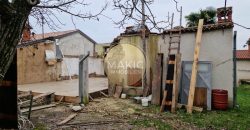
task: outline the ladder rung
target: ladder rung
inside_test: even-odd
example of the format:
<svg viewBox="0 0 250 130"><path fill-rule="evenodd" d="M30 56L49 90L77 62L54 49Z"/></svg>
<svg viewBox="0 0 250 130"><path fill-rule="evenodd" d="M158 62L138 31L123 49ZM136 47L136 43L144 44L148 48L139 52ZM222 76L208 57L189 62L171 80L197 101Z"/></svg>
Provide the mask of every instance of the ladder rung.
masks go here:
<svg viewBox="0 0 250 130"><path fill-rule="evenodd" d="M175 64L175 61L168 61L168 64Z"/></svg>
<svg viewBox="0 0 250 130"><path fill-rule="evenodd" d="M170 44L176 43L180 43L180 41L170 41Z"/></svg>
<svg viewBox="0 0 250 130"><path fill-rule="evenodd" d="M167 101L166 100L165 105L169 106L167 105L172 105L172 101Z"/></svg>
<svg viewBox="0 0 250 130"><path fill-rule="evenodd" d="M179 35L173 35L175 36L170 36L170 38L177 37L182 37Z"/></svg>
<svg viewBox="0 0 250 130"><path fill-rule="evenodd" d="M173 84L173 80L166 80L166 84Z"/></svg>
<svg viewBox="0 0 250 130"><path fill-rule="evenodd" d="M176 50L180 48L177 47L172 47L174 48L169 48L169 50Z"/></svg>

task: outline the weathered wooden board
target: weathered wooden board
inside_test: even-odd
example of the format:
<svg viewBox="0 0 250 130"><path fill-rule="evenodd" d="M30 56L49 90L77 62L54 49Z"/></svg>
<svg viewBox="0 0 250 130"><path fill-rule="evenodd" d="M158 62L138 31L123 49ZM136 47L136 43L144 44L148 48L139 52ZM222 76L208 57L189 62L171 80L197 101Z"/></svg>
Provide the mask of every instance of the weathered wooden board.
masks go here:
<svg viewBox="0 0 250 130"><path fill-rule="evenodd" d="M203 108L194 106L193 105L192 110L199 112L202 112L203 110ZM179 109L184 107L187 108L187 105L177 103L177 106L175 107L179 108Z"/></svg>
<svg viewBox="0 0 250 130"><path fill-rule="evenodd" d="M165 108L166 102L166 100L165 100L167 96L167 92L168 91L164 90L163 97L160 109L160 112L163 112Z"/></svg>
<svg viewBox="0 0 250 130"><path fill-rule="evenodd" d="M193 105L197 107L199 107L206 108L207 106L207 88L201 87L196 87L195 90L194 100L194 104Z"/></svg>
<svg viewBox="0 0 250 130"><path fill-rule="evenodd" d="M175 63L174 76L173 85L172 100L171 108L171 112L174 113L176 112L176 106L178 101L179 85L180 80L181 64L181 54L176 54Z"/></svg>
<svg viewBox="0 0 250 130"><path fill-rule="evenodd" d="M31 111L34 111L48 108L53 107L57 106L55 105L57 104L50 104L48 105L39 106L35 107L32 107ZM22 109L21 112L24 113L29 111L29 108L25 108L27 109Z"/></svg>
<svg viewBox="0 0 250 130"><path fill-rule="evenodd" d="M116 86L116 91L114 95L115 98L119 98L121 95L123 87L121 86Z"/></svg>
<svg viewBox="0 0 250 130"><path fill-rule="evenodd" d="M47 98L45 97L50 96L50 98L54 98L54 97L50 95L54 94L54 92L48 92L46 93L40 94L36 96L33 97L33 101L34 101L40 98ZM30 102L30 100L25 100L27 101L24 101L18 104L21 104L19 105L25 104ZM55 99L51 99L51 101L53 100ZM46 99L46 101L47 101L47 100Z"/></svg>
<svg viewBox="0 0 250 130"><path fill-rule="evenodd" d="M162 81L162 68L163 70L162 66L163 68L162 64L163 56L162 54L158 54L158 56L156 58L156 62L155 69L154 67L155 73L153 74L152 89L152 98L151 103L155 105L159 105L161 104L160 99L161 101L161 97Z"/></svg>
<svg viewBox="0 0 250 130"><path fill-rule="evenodd" d="M190 87L188 99L187 111L188 113L192 113L192 110L194 98L195 89L196 81L198 66L199 56L201 43L202 35L203 24L204 20L202 19L199 20L198 28L196 38L196 40L194 54L194 60L192 68L192 72L191 76Z"/></svg>
<svg viewBox="0 0 250 130"><path fill-rule="evenodd" d="M62 125L68 122L77 116L77 113L75 113L70 115L68 117L62 121L56 124L58 125Z"/></svg>

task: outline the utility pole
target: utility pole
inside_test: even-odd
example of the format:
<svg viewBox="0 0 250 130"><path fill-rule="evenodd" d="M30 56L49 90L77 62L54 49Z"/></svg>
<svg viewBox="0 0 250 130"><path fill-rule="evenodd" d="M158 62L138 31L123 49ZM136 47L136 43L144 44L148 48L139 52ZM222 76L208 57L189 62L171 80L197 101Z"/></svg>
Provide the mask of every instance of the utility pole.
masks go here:
<svg viewBox="0 0 250 130"><path fill-rule="evenodd" d="M147 56L146 39L146 26L145 22L146 24L145 9L145 0L141 0L142 6L142 19L141 23L142 31L142 40L143 50L145 57L145 73L143 77L143 96L147 96L148 90L149 88L147 79L149 79L149 77L147 76L149 76L147 68L149 67L147 67L148 63Z"/></svg>
<svg viewBox="0 0 250 130"><path fill-rule="evenodd" d="M45 25L44 20L45 19L41 12L40 12L42 23L42 34L43 40L45 38L44 33L44 23Z"/></svg>
<svg viewBox="0 0 250 130"><path fill-rule="evenodd" d="M227 6L227 0L225 0L225 9Z"/></svg>
<svg viewBox="0 0 250 130"><path fill-rule="evenodd" d="M180 27L182 27L182 14L183 16L182 12L183 14L182 10L183 12L182 7L181 5L180 10Z"/></svg>

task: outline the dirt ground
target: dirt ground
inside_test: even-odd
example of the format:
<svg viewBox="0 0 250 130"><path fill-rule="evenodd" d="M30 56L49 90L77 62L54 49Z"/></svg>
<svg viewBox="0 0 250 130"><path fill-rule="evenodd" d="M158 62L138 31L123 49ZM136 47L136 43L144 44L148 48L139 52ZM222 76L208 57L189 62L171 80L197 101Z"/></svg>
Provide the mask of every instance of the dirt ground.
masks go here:
<svg viewBox="0 0 250 130"><path fill-rule="evenodd" d="M196 127L190 124L183 122L176 118L175 114L165 113L159 113L159 107L153 106L147 107L143 107L139 104L136 104L133 100L129 99L102 98L98 98L91 102L86 106L79 112L77 112L77 116L73 119L65 124L60 126L55 125L66 118L70 115L74 113L70 108L70 104L66 104L64 103L60 104L55 107L41 110L32 112L31 120L35 126L35 130L87 130L129 130L134 129L150 130L163 129L161 130L170 129L197 129Z"/></svg>

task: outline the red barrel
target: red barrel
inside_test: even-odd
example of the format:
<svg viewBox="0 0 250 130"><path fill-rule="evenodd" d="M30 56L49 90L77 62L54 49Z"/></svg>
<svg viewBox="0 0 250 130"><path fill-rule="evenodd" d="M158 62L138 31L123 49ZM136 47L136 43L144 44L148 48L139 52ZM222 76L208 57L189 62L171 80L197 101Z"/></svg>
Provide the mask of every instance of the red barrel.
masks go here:
<svg viewBox="0 0 250 130"><path fill-rule="evenodd" d="M214 109L221 110L226 110L228 107L228 92L227 90L215 89L213 90L212 91L212 106Z"/></svg>

